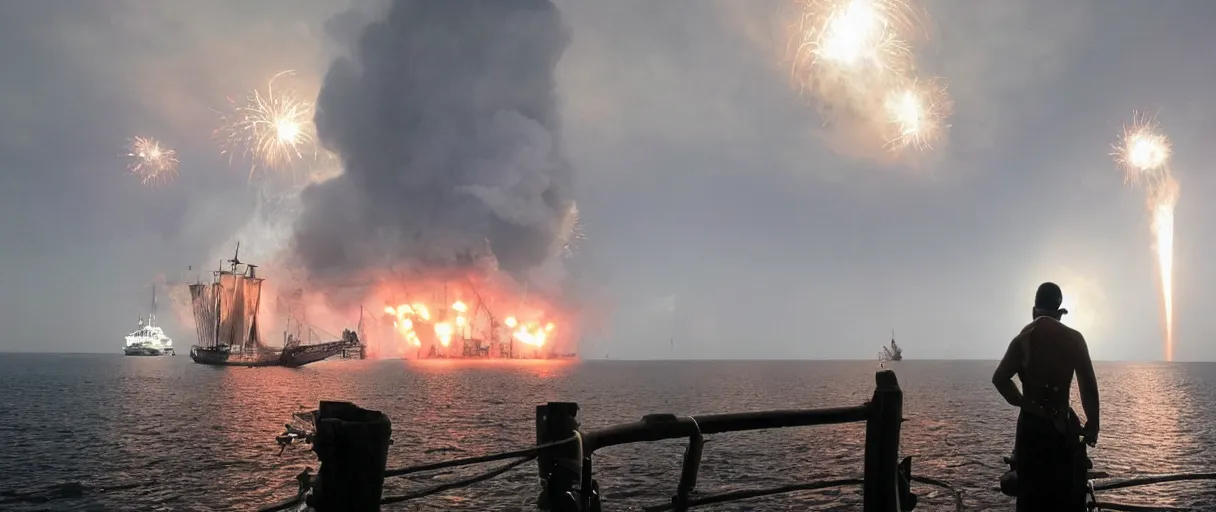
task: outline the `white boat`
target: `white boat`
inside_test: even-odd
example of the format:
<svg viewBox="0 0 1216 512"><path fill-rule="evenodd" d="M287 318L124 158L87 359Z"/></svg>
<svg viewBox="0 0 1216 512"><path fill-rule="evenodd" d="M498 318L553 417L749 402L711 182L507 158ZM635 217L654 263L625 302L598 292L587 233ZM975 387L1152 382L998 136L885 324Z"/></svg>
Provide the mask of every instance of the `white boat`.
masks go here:
<svg viewBox="0 0 1216 512"><path fill-rule="evenodd" d="M175 355L171 340L159 326L155 325L156 297L154 287L153 292L152 309L146 320L141 316L136 330L125 337L124 355L131 356L150 356Z"/></svg>

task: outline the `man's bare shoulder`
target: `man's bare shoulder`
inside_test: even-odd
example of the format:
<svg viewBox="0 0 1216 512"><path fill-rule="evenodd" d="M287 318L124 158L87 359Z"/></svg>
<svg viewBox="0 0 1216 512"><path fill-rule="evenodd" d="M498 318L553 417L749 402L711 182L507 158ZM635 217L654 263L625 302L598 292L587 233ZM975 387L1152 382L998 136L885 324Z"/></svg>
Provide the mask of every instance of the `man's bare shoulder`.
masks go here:
<svg viewBox="0 0 1216 512"><path fill-rule="evenodd" d="M1036 329L1051 333L1054 336L1075 341L1084 344L1085 342L1084 336L1077 330L1051 317L1042 316L1036 318L1022 330L1024 332L1031 331Z"/></svg>

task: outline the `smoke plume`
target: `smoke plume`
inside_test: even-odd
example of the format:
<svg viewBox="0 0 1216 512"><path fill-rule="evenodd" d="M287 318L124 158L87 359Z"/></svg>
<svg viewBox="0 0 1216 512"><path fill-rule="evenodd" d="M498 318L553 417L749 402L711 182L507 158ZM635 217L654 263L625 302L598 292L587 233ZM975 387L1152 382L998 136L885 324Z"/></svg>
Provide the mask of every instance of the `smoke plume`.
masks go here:
<svg viewBox="0 0 1216 512"><path fill-rule="evenodd" d="M408 263L418 267L453 265L462 255L492 253L500 269L520 277L561 255L564 221L572 214L571 167L562 151L553 71L570 39L556 7L548 0L395 0L381 19L366 24L347 55L333 61L317 101L316 125L321 144L341 157L345 173L333 179L307 187L301 195L303 210L294 230L294 250L304 268L314 277L342 277Z"/></svg>

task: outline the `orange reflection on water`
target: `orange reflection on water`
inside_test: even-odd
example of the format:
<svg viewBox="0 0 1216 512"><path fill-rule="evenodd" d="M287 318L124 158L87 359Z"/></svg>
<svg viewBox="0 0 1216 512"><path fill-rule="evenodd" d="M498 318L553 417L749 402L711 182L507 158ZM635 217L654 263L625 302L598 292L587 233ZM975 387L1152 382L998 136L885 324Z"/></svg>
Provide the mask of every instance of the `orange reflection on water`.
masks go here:
<svg viewBox="0 0 1216 512"><path fill-rule="evenodd" d="M1181 365L1165 363L1121 364L1116 372L1105 372L1099 365L1098 378L1101 395L1101 431L1098 447L1089 451L1096 469L1106 471L1119 478L1141 475L1205 471L1211 470L1189 462L1206 449L1197 435L1206 429L1201 418L1211 405L1198 403L1192 395L1190 381ZM1195 498L1195 486L1190 484L1169 484L1158 486L1135 488L1104 493L1103 497L1113 500L1137 503L1149 502L1163 506L1185 506Z"/></svg>
<svg viewBox="0 0 1216 512"><path fill-rule="evenodd" d="M575 359L420 359L416 360L406 360L411 366L429 372L458 372L477 368L483 372L487 367L491 368L514 369L522 373L542 378L551 378L568 374L570 369L579 364L579 360Z"/></svg>
<svg viewBox="0 0 1216 512"><path fill-rule="evenodd" d="M552 400L569 399L562 386L580 363L570 360L421 360L408 362L408 384L398 391L408 404L403 409L413 414L408 418L394 418L394 436L397 440L393 455L415 463L457 456L500 450L504 446L513 446L533 441L518 438L516 426L533 424L535 420L534 406Z"/></svg>

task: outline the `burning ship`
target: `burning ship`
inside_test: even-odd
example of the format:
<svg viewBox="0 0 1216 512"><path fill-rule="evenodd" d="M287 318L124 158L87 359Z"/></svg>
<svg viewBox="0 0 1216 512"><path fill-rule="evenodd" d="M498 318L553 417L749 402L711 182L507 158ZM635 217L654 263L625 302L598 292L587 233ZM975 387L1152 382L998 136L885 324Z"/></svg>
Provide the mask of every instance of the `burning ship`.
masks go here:
<svg viewBox="0 0 1216 512"><path fill-rule="evenodd" d="M480 273L465 274L456 272L415 279L395 285L388 283L379 295L384 304L378 315L373 315L369 323L371 347L376 356L417 359L556 359L577 357L572 351L561 351L559 341L571 341L560 336L560 327L564 322L541 297L529 297L526 287L521 294L507 291L510 287Z"/></svg>
<svg viewBox="0 0 1216 512"><path fill-rule="evenodd" d="M892 334L892 338L889 346L883 346L880 355L880 359L884 361L902 361L902 350L895 342L894 334Z"/></svg>
<svg viewBox="0 0 1216 512"><path fill-rule="evenodd" d="M211 283L197 283L189 286L198 339L198 344L191 348L190 355L193 361L200 364L220 366L279 366L296 367L322 360L361 347L358 335L353 331L344 330L341 340L319 343L303 344L298 333L293 335L285 330L283 348L277 349L263 344L258 324L263 279L256 276L256 266L239 261L239 242L234 257L228 261L230 268L217 270Z"/></svg>

